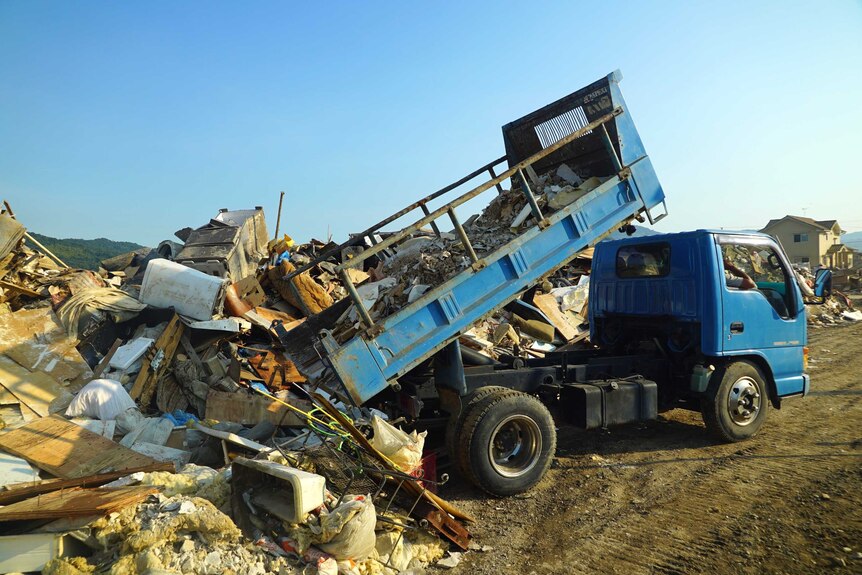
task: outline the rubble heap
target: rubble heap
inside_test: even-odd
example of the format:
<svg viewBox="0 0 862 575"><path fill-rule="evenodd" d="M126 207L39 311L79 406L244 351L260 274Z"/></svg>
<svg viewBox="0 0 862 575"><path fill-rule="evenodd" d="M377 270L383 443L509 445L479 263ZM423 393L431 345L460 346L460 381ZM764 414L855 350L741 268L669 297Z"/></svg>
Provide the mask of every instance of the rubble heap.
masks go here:
<svg viewBox="0 0 862 575"><path fill-rule="evenodd" d="M384 262L378 275L389 280L380 290L375 304L370 311L373 320L390 315L416 299L429 289L442 284L470 266L471 262L462 243L454 233L442 233L439 237L426 235L409 239L397 247L395 255ZM478 257L488 256L536 223L521 187L516 184L509 190L504 190L492 199L479 215L469 219L463 226ZM581 198L605 181L595 177L584 180L564 164L555 170L534 178L530 186L539 206L546 217Z"/></svg>
<svg viewBox="0 0 862 575"><path fill-rule="evenodd" d="M97 272L70 268L31 239L6 204L0 218L0 528L6 535L70 542L42 556L0 556L0 564L10 570L55 573L364 573L394 574L405 569L419 569L441 558L451 543L466 550L470 537L462 523L472 519L430 492L437 484L432 454L423 454L423 437L405 434L366 410L336 403L317 395L283 353L273 325L288 331L347 295L334 272L339 260L319 262L312 270L285 281L285 276L330 246L317 241L297 246L287 235L269 242L261 209L223 212L201 228L177 232L184 245L166 240L157 249L134 252L106 260ZM424 517L431 511L445 515L446 533L433 528ZM371 484L357 485L343 479L377 468ZM377 433L397 438L401 446L367 444ZM416 457L400 460L396 452L407 449ZM371 274L356 274L355 281L367 281Z"/></svg>
<svg viewBox="0 0 862 575"><path fill-rule="evenodd" d="M801 266L794 266L798 281L808 305L806 305L807 322L809 327L818 328L844 324L848 321L862 321L862 311L856 310L850 298L842 291L832 290L830 295L824 298L816 298L813 291L815 274L811 272L809 268Z"/></svg>

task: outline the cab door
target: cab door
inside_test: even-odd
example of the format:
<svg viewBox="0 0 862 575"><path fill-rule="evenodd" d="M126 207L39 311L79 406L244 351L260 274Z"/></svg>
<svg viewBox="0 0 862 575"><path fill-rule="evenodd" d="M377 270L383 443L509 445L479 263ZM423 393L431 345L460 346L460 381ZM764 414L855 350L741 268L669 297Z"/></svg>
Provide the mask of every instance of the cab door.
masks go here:
<svg viewBox="0 0 862 575"><path fill-rule="evenodd" d="M718 235L716 239L716 250L720 267L725 277L721 288L723 325L722 330L724 355L758 355L768 362L774 378L779 396L802 393L804 388L803 367L803 348L806 343L806 331L804 307L792 270L783 252L771 238L752 236ZM729 270L740 270L750 277L756 287L748 289L739 286L752 285Z"/></svg>

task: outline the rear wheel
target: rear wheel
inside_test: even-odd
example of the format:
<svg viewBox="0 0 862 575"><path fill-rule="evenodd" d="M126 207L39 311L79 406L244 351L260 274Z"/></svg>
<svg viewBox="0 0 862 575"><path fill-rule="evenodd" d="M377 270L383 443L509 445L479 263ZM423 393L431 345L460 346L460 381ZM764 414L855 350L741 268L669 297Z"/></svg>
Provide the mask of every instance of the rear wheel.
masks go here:
<svg viewBox="0 0 862 575"><path fill-rule="evenodd" d="M710 433L722 441L733 442L744 440L755 435L763 425L767 415L769 400L764 376L755 365L746 361L736 361L715 372L711 383L702 404L702 413L705 424Z"/></svg>
<svg viewBox="0 0 862 575"><path fill-rule="evenodd" d="M475 404L466 418L458 436L458 458L468 479L477 486L493 495L508 496L526 491L539 482L549 468L555 452L556 442L556 433L553 420L549 411L537 398L521 392L508 390L490 394Z"/></svg>
<svg viewBox="0 0 862 575"><path fill-rule="evenodd" d="M476 405L490 395L503 393L511 391L507 388L498 386L486 386L475 390L463 398L461 412L450 417L446 430L445 437L447 450L451 459L462 474L466 475L464 468L464 462L459 461L458 438L459 438L466 418Z"/></svg>

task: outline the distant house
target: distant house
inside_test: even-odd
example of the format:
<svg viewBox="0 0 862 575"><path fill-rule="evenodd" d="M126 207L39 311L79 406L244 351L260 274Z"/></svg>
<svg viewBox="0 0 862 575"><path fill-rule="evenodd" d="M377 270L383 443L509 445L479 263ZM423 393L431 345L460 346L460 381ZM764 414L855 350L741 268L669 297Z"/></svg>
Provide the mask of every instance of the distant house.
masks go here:
<svg viewBox="0 0 862 575"><path fill-rule="evenodd" d="M792 263L806 265L813 269L820 265L831 268L842 269L853 267L853 250L841 243L840 236L844 233L836 220L816 220L805 217L789 215L782 218L770 220L760 231L769 234L780 241Z"/></svg>

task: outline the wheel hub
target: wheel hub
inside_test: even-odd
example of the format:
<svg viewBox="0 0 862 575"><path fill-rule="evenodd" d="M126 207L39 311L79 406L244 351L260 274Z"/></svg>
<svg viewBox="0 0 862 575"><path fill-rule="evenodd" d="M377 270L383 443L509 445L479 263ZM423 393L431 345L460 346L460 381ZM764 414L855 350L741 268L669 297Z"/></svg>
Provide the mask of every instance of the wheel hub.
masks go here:
<svg viewBox="0 0 862 575"><path fill-rule="evenodd" d="M734 383L731 387L728 399L728 411L733 422L738 425L743 426L749 425L756 419L761 407L762 397L757 383L751 378L746 376L741 378Z"/></svg>
<svg viewBox="0 0 862 575"><path fill-rule="evenodd" d="M490 462L495 471L503 476L511 478L520 476L526 473L535 466L542 448L542 442L541 433L536 422L530 418L523 415L510 415L497 425L491 434L489 448Z"/></svg>

